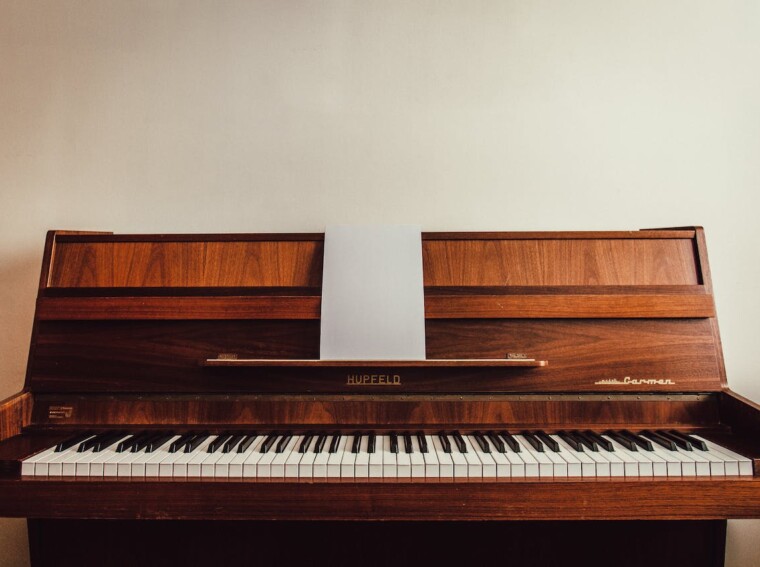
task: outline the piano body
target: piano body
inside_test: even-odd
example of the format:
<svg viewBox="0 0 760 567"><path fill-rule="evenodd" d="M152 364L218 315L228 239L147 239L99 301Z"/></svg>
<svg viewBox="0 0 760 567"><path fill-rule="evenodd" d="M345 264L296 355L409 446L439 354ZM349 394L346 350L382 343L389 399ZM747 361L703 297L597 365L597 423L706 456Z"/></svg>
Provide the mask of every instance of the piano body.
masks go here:
<svg viewBox="0 0 760 567"><path fill-rule="evenodd" d="M723 565L726 518L760 518L760 408L727 388L703 231L699 227L625 232L423 233L427 361L318 361L323 237L319 234L154 235L52 232L47 237L24 391L0 404L0 517L28 517L31 554L34 565L227 563L266 564L368 564L486 561L498 552L511 564Z"/></svg>

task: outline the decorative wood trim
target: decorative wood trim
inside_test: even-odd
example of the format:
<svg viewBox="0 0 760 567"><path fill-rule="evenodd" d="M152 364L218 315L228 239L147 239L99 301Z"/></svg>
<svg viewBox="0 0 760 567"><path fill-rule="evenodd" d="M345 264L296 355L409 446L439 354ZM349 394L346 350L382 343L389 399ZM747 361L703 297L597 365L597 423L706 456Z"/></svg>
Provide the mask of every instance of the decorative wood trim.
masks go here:
<svg viewBox="0 0 760 567"><path fill-rule="evenodd" d="M427 319L494 318L705 318L715 316L713 296L701 294L689 295L666 294L662 295L588 295L568 294L564 295L428 295L425 299L425 315ZM37 315L39 320L125 320L162 319L171 320L194 319L319 319L321 312L321 298L317 296L268 296L191 297L42 297L37 300Z"/></svg>
<svg viewBox="0 0 760 567"><path fill-rule="evenodd" d="M30 393L24 391L17 394L0 402L0 441L19 434L22 428L26 426L30 423L32 412L32 397Z"/></svg>

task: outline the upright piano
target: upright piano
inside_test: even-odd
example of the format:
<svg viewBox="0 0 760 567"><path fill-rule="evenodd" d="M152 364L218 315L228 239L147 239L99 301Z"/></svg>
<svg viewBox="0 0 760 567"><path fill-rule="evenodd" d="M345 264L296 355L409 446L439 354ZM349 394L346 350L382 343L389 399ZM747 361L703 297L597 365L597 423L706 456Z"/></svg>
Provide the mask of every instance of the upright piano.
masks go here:
<svg viewBox="0 0 760 567"><path fill-rule="evenodd" d="M499 562L512 565L722 565L727 518L760 518L760 407L731 391L727 385L703 229L681 228L618 232L424 233L422 237L427 361L319 361L323 235L308 234L124 235L55 231L47 235L24 390L0 404L0 517L27 517L33 565L168 565L245 564L414 565Z"/></svg>

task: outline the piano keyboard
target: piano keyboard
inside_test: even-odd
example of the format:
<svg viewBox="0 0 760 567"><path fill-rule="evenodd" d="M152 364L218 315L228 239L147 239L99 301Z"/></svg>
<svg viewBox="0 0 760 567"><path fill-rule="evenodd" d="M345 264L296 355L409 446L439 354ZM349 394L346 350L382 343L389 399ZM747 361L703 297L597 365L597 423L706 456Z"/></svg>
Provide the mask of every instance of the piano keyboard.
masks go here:
<svg viewBox="0 0 760 567"><path fill-rule="evenodd" d="M601 434L590 431L562 431L550 434L540 431L513 433L502 431L427 434L416 432L376 434L372 432L344 432L291 434L287 432L210 434L161 432L80 434L34 455L22 461L22 476L35 477L211 478L236 479L253 478L312 479L447 478L452 479L594 477L692 477L753 476L752 461L702 437L673 430L644 431L638 433L622 430Z"/></svg>

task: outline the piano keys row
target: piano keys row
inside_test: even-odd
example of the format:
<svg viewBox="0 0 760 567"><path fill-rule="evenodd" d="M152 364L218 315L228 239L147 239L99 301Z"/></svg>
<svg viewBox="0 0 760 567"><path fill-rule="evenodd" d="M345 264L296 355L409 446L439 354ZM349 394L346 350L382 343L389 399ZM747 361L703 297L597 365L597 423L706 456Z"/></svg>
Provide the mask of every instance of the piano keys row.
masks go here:
<svg viewBox="0 0 760 567"><path fill-rule="evenodd" d="M463 434L456 432L434 434L402 433L377 434L373 432L292 434L287 432L236 434L187 433L183 435L167 432L81 434L22 461L22 476L48 477L199 478L283 478L287 479L344 478L530 478L581 477L660 477L753 475L752 461L699 436L672 431L609 431L603 434L587 431L566 431L550 434L540 431L513 434L503 431Z"/></svg>

